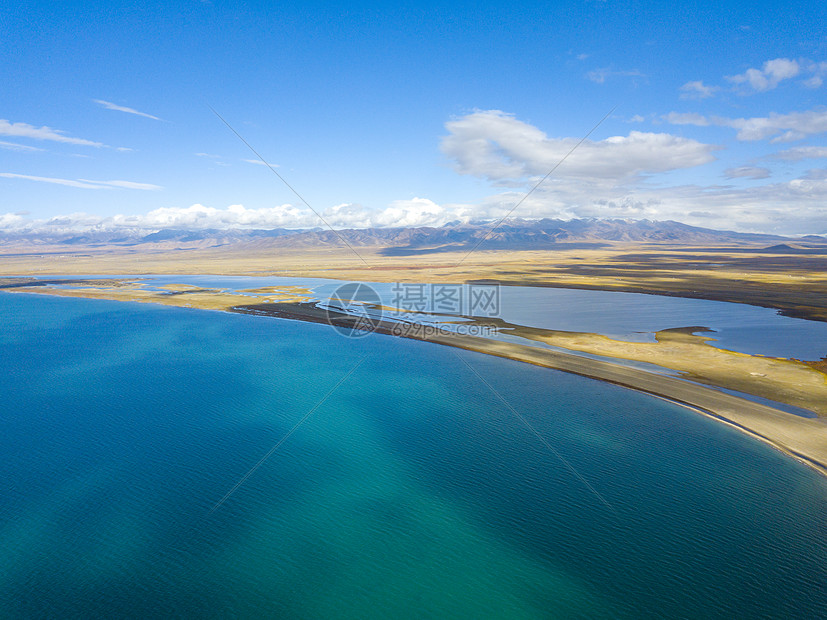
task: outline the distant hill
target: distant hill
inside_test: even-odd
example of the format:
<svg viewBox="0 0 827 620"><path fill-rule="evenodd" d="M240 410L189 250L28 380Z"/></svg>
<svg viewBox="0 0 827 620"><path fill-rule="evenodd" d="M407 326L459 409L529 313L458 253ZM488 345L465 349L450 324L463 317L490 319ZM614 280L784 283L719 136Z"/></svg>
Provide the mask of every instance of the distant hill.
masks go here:
<svg viewBox="0 0 827 620"><path fill-rule="evenodd" d="M815 246L811 244L808 244L804 246L800 244L794 246L786 244L779 244L766 248L745 250L745 251L758 252L769 254L804 254L808 255L817 254L827 254L827 245Z"/></svg>
<svg viewBox="0 0 827 620"><path fill-rule="evenodd" d="M121 247L169 249L176 248L204 248L244 243L277 248L339 247L348 244L355 247L380 247L386 255L409 255L470 249L478 245L481 250L516 250L570 248L575 244L581 247L598 247L609 242L629 242L676 245L748 245L751 251L764 251L774 253L821 253L827 246L827 237L811 235L799 238L716 230L691 226L673 221L585 219L565 220L548 219L534 220L513 219L505 222L492 232L492 222L454 223L439 227L350 229L335 231L318 228L307 230L274 229L270 230L167 229L147 231L129 230L55 234L46 234L34 232L0 233L0 245L63 246L67 249Z"/></svg>

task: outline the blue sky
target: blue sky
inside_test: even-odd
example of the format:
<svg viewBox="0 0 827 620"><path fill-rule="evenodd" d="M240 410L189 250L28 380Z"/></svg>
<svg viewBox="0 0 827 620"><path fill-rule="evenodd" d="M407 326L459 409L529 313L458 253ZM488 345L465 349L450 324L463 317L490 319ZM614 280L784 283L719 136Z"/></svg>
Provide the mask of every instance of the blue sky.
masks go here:
<svg viewBox="0 0 827 620"><path fill-rule="evenodd" d="M615 110L513 215L525 217L607 217L674 219L701 226L798 234L827 232L827 10L821 2L757 3L576 2L558 3L399 3L392 7L366 3L144 2L22 3L10 0L0 15L0 230L195 227L302 227L322 224L264 165L210 110L211 105L334 226L440 225L450 221L501 217L609 111Z"/></svg>

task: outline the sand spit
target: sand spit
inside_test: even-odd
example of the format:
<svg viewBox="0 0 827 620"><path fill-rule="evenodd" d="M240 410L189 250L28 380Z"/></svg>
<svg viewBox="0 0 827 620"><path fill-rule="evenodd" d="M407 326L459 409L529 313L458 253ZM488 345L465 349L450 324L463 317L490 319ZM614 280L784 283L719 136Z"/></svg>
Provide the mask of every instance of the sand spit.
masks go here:
<svg viewBox="0 0 827 620"><path fill-rule="evenodd" d="M370 326L377 333L404 337L496 356L572 373L644 392L685 405L747 433L800 460L827 476L827 425L824 418L806 418L679 378L650 373L640 369L554 350L449 332L444 329L426 330L389 321L374 321ZM148 290L141 282L111 281L60 282L71 287L35 286L25 280L16 282L6 281L0 288L8 291L161 304L282 318L327 324L346 329L357 327L364 322L363 317L328 311L307 300L309 291L292 288L288 290L255 290L256 295L217 291L189 286L165 286L163 290ZM711 348L713 356L730 355L742 365L752 359L764 366L772 359L717 350L707 345L688 328L659 335L659 345L693 347L700 351ZM558 345L554 338L576 339L592 346L614 346L618 343L598 334L575 334L523 328L525 332L519 334L518 326L509 326L517 335ZM785 403L783 381L795 382L806 373L813 373L823 384L823 373L802 363L785 360L774 360L791 366L789 378L782 377L776 400ZM691 365L684 368L685 377L696 381L710 360L701 355L693 372ZM813 392L813 403L819 403L821 385L816 381L806 392ZM631 359L635 357L615 350L614 357ZM580 351L584 347L569 342L570 349ZM811 410L824 415L820 407L810 406ZM794 404L801 405L801 399L796 397ZM692 349L681 349L684 355Z"/></svg>
<svg viewBox="0 0 827 620"><path fill-rule="evenodd" d="M751 435L800 460L827 476L827 424L823 418L805 418L704 386L682 380L612 363L546 349L472 336L448 333L444 330L423 331L399 329L398 324L386 321L375 321L372 326L377 333L401 336L496 356L572 373L648 393L688 406ZM343 314L332 314L309 303L277 303L233 307L229 311L329 324L342 328L352 328L360 323L360 318Z"/></svg>

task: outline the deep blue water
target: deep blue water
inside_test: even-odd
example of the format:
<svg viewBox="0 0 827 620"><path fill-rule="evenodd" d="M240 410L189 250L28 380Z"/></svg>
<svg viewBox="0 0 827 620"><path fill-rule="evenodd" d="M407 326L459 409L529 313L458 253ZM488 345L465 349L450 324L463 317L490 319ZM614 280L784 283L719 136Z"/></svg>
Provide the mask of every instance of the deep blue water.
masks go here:
<svg viewBox="0 0 827 620"><path fill-rule="evenodd" d="M689 410L646 395L559 372L417 342L378 336L349 340L325 326L256 317L112 302L0 293L0 614L4 617L169 617L426 618L691 617L695 618L820 617L827 615L827 479L763 444ZM361 360L361 364L214 513L209 510ZM491 388L532 425L552 449L537 439Z"/></svg>

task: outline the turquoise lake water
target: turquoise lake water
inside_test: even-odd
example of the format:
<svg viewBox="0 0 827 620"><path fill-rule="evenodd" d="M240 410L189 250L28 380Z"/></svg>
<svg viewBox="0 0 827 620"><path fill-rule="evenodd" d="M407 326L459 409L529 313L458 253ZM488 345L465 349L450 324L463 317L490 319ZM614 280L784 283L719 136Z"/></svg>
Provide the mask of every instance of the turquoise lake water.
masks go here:
<svg viewBox="0 0 827 620"><path fill-rule="evenodd" d="M383 336L347 339L326 326L240 315L91 300L0 293L0 617L551 618L592 617L636 618L827 617L827 478L735 430L663 400L572 375L467 352ZM223 504L211 510L361 359L361 364ZM543 437L550 449L493 393L491 387Z"/></svg>

